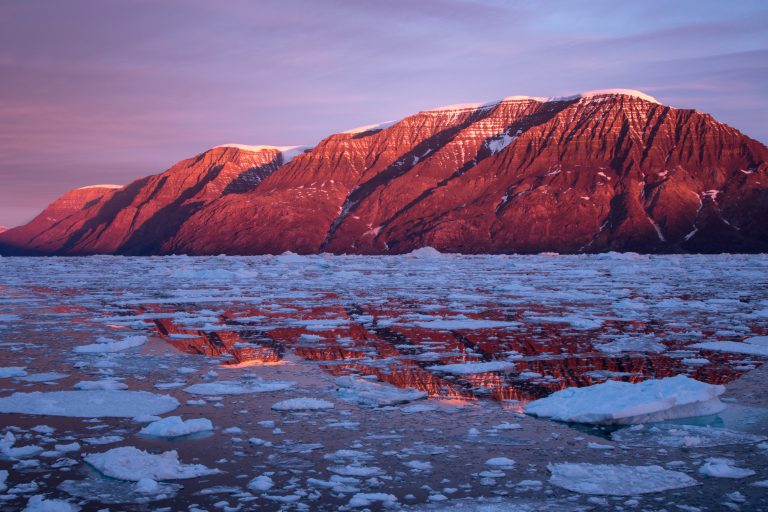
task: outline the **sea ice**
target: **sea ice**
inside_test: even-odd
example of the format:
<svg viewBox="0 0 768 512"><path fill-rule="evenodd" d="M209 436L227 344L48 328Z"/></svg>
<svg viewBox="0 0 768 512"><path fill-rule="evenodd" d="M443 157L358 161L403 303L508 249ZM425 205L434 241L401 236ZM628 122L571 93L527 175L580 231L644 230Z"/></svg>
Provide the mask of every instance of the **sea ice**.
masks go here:
<svg viewBox="0 0 768 512"><path fill-rule="evenodd" d="M710 477L727 478L739 479L751 476L755 474L755 471L749 469L736 467L736 462L731 459L715 457L706 459L703 465L699 468L699 473Z"/></svg>
<svg viewBox="0 0 768 512"><path fill-rule="evenodd" d="M345 376L334 379L334 381L339 387L337 393L341 399L352 402L355 402L364 407L378 407L405 403L426 397L428 393L410 389L401 389L391 385L379 382L373 382L354 376Z"/></svg>
<svg viewBox="0 0 768 512"><path fill-rule="evenodd" d="M569 388L556 392L549 396L529 403L525 408L526 413L562 421L598 424L628 424L654 422L678 418L715 414L724 410L726 406L718 398L725 390L725 386L707 384L678 374L678 376L662 379L653 379L634 384L625 382L609 381L582 388Z"/></svg>
<svg viewBox="0 0 768 512"><path fill-rule="evenodd" d="M178 454L175 450L165 452L161 454L152 454L131 446L113 448L107 452L85 455L85 461L106 476L122 480L137 481L148 478L155 480L185 479L218 473L220 471L198 464L183 464L179 461Z"/></svg>
<svg viewBox="0 0 768 512"><path fill-rule="evenodd" d="M81 381L75 384L73 388L80 390L124 390L129 389L127 385L121 382L110 379L101 379L103 380L91 381Z"/></svg>
<svg viewBox="0 0 768 512"><path fill-rule="evenodd" d="M768 356L768 336L758 336L745 339L741 342L723 341L717 342L704 342L690 345L686 348L696 348L708 350L724 352L745 354L763 356Z"/></svg>
<svg viewBox="0 0 768 512"><path fill-rule="evenodd" d="M550 482L554 485L579 493L603 495L626 496L664 491L698 485L696 480L683 473L667 470L657 465L645 466L637 466L579 463L560 463L547 466L551 473Z"/></svg>
<svg viewBox="0 0 768 512"><path fill-rule="evenodd" d="M179 416L170 416L150 423L140 430L139 433L145 435L159 437L176 437L204 431L209 431L213 429L213 424L208 418L197 418L184 420Z"/></svg>
<svg viewBox="0 0 768 512"><path fill-rule="evenodd" d="M108 338L101 338L97 339L97 343L75 347L73 350L76 353L111 353L125 350L143 345L147 340L146 336L139 335L137 336L130 336L118 341L115 341Z"/></svg>
<svg viewBox="0 0 768 512"><path fill-rule="evenodd" d="M266 392L280 391L292 388L297 383L290 381L270 381L259 379L240 382L236 381L221 381L195 384L183 389L188 393L203 395L233 395Z"/></svg>
<svg viewBox="0 0 768 512"><path fill-rule="evenodd" d="M694 448L757 443L766 440L766 437L717 427L668 424L657 424L655 425L635 425L616 431L611 434L613 440L629 446L648 446L652 447L659 446Z"/></svg>
<svg viewBox="0 0 768 512"><path fill-rule="evenodd" d="M50 499L45 499L45 495L35 495L29 498L27 505L23 510L23 512L76 512L80 510L80 507L63 500Z"/></svg>
<svg viewBox="0 0 768 512"><path fill-rule="evenodd" d="M317 410L332 409L336 406L332 402L325 400L313 398L294 398L281 401L274 404L270 407L274 410L282 411L307 410Z"/></svg>
<svg viewBox="0 0 768 512"><path fill-rule="evenodd" d="M146 414L164 414L177 408L179 404L175 398L143 391L115 391L94 390L90 391L66 391L17 393L4 397L0 397L0 412L42 415L82 417L133 417Z"/></svg>
<svg viewBox="0 0 768 512"><path fill-rule="evenodd" d="M267 475L260 475L249 482L247 486L249 489L259 491L266 491L273 487L274 483L271 477Z"/></svg>
<svg viewBox="0 0 768 512"><path fill-rule="evenodd" d="M386 493L356 493L350 500L348 506L353 508L366 507L373 505L375 503L380 503L385 507L393 507L397 506L399 502L394 495Z"/></svg>
<svg viewBox="0 0 768 512"><path fill-rule="evenodd" d="M498 361L492 361L488 362L480 362L462 363L442 365L436 365L427 367L428 370L461 375L468 375L491 372L502 371L508 371L514 369L514 364L510 362Z"/></svg>
<svg viewBox="0 0 768 512"><path fill-rule="evenodd" d="M0 378L9 378L22 377L27 375L26 367L0 367Z"/></svg>
<svg viewBox="0 0 768 512"><path fill-rule="evenodd" d="M7 484L6 483L8 475L9 477L9 472L6 470L0 470L0 492L4 492L7 488Z"/></svg>

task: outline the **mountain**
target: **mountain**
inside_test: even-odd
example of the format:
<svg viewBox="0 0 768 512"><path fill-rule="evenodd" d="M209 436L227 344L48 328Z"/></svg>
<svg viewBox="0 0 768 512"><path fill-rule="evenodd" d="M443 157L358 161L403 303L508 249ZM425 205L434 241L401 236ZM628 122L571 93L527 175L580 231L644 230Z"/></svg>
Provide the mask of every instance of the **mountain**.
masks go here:
<svg viewBox="0 0 768 512"><path fill-rule="evenodd" d="M401 253L429 245L443 252L498 253L635 251L640 252L752 252L768 250L768 148L704 113L662 105L651 97L635 91L605 90L564 98L509 97L494 103L457 105L421 112L399 121L331 135L309 150L239 146L218 147L178 164L165 172L82 200L82 189L65 194L28 225L0 234L0 243L33 252L51 254L117 253L122 254L257 254L290 251L301 253Z"/></svg>

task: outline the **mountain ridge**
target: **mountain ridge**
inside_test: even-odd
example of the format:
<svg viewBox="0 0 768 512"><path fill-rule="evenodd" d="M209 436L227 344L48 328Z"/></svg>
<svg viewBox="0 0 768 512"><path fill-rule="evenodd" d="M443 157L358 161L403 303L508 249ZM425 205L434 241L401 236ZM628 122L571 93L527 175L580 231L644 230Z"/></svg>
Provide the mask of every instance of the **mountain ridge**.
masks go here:
<svg viewBox="0 0 768 512"><path fill-rule="evenodd" d="M509 97L495 102L454 105L423 111L395 122L382 123L330 135L311 148L234 145L217 146L177 164L161 174L142 178L120 189L93 189L87 199L66 197L84 188L69 191L30 223L0 234L0 252L46 254L262 254L288 251L375 254L401 253L429 245L445 252L479 253L584 252L623 251L648 252L760 252L768 250L768 170L768 148L704 113L666 106L638 91L610 89L561 98Z"/></svg>

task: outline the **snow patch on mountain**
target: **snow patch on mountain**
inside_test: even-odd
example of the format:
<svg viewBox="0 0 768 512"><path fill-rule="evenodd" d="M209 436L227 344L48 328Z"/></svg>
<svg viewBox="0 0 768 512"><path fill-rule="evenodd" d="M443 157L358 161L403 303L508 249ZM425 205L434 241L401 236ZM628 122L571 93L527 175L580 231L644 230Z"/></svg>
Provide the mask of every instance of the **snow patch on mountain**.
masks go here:
<svg viewBox="0 0 768 512"><path fill-rule="evenodd" d="M289 162L296 156L300 155L306 150L311 148L305 145L293 146L281 146L259 145L249 145L229 143L213 147L215 148L235 148L243 151L254 152L258 152L268 150L274 150L279 152L282 154L283 164L287 164Z"/></svg>

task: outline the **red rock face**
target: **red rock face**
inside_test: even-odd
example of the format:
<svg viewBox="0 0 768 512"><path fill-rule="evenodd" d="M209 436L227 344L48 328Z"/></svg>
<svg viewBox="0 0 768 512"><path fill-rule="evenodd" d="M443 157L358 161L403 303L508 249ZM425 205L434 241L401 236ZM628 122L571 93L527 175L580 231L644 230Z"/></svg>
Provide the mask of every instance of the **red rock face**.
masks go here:
<svg viewBox="0 0 768 512"><path fill-rule="evenodd" d="M29 224L3 233L0 243L24 248L35 253L74 254L157 254L166 240L195 212L215 199L252 189L283 163L280 151L270 148L251 151L234 147L217 147L177 164L162 174L141 179L119 189L96 187L70 191L52 204Z"/></svg>
<svg viewBox="0 0 768 512"><path fill-rule="evenodd" d="M382 130L333 135L283 166L278 158L265 165L262 182L246 183L229 193L220 185L199 188L200 179L216 183L221 181L208 176L219 163L198 164L185 161L161 175L140 180L118 192L74 234L64 244L46 243L44 251L70 253L124 253L255 254L291 251L302 253L401 253L429 245L443 252L497 253L637 251L642 252L747 252L768 250L768 148L703 113L664 106L633 95L605 94L557 101L510 100L486 106L421 112ZM230 161L230 177L243 169ZM13 229L0 237L4 242Z"/></svg>

